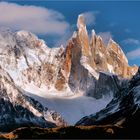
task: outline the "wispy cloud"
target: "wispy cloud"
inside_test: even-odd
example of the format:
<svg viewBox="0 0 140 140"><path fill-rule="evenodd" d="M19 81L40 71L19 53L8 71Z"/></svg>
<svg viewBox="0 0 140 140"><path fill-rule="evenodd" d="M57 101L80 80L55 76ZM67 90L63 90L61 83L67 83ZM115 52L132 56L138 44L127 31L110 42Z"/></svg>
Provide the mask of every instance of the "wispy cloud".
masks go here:
<svg viewBox="0 0 140 140"><path fill-rule="evenodd" d="M127 28L123 30L127 33L130 33L131 31L131 30Z"/></svg>
<svg viewBox="0 0 140 140"><path fill-rule="evenodd" d="M112 39L113 37L113 36L110 31L106 31L108 32L99 32L98 35L102 37L104 44L107 45L111 37Z"/></svg>
<svg viewBox="0 0 140 140"><path fill-rule="evenodd" d="M136 39L132 38L129 38L122 41L122 43L126 45L130 45L128 44L132 45L130 44L135 45L139 45L140 43L140 41Z"/></svg>
<svg viewBox="0 0 140 140"><path fill-rule="evenodd" d="M62 44L65 48L66 46L68 42L68 41L72 35L72 31L69 30L69 31L64 34L64 35L59 38L60 39L55 40L54 46L57 47L61 46Z"/></svg>
<svg viewBox="0 0 140 140"><path fill-rule="evenodd" d="M118 24L115 22L113 22L109 24L110 27L114 27Z"/></svg>
<svg viewBox="0 0 140 140"><path fill-rule="evenodd" d="M86 22L87 27L89 25L94 25L95 23L96 17L98 13L99 15L99 11L90 11L82 13Z"/></svg>
<svg viewBox="0 0 140 140"><path fill-rule="evenodd" d="M127 45L138 46L136 47L140 46L140 40L133 38L128 38L124 40L121 42L125 45ZM131 51L126 54L129 59L135 59L140 58L140 48L138 48L136 49Z"/></svg>
<svg viewBox="0 0 140 140"><path fill-rule="evenodd" d="M36 6L32 6L24 5L24 6L13 3L4 2L0 2L0 26L3 26L11 28L15 30L19 30L21 29L28 30L34 33L41 34L52 34L63 35L67 31L69 27L69 23L66 22L64 17L60 12L53 10L41 7Z"/></svg>
<svg viewBox="0 0 140 140"><path fill-rule="evenodd" d="M126 54L129 59L135 59L140 58L140 48L138 48L136 49L131 51Z"/></svg>

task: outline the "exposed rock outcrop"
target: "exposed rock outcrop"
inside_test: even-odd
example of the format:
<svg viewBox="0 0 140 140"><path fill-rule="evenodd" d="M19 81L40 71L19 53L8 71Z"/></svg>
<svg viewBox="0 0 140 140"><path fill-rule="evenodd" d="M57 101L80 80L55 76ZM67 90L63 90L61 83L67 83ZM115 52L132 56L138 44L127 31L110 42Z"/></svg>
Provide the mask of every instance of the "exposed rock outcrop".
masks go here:
<svg viewBox="0 0 140 140"><path fill-rule="evenodd" d="M10 31L0 31L0 66L6 71L7 71L17 85L23 88L28 84L32 83L40 88L44 84L48 89L47 93L51 90L61 91L75 93L81 92L86 94L94 90L95 85L100 75L100 71L107 72L117 75L123 78L131 78L135 74L137 70L137 66L131 67L128 65L128 61L120 46L111 39L110 40L107 46L105 46L101 37L96 35L94 30L92 30L92 35L91 39L89 39L85 21L82 15L78 15L77 26L78 30L73 33L73 35L67 44L66 50L62 47L58 48L48 48L44 41L39 39L31 33L26 31L20 31L13 33Z"/></svg>
<svg viewBox="0 0 140 140"><path fill-rule="evenodd" d="M59 126L63 125L67 125L66 124L62 118L57 112L50 110L46 107L42 106L39 102L23 94L21 90L15 85L13 80L8 73L3 70L0 68L0 113L0 131L4 131L2 132L14 130L16 128L26 126L35 126L47 128Z"/></svg>
<svg viewBox="0 0 140 140"><path fill-rule="evenodd" d="M140 120L138 116L139 116L140 112L140 76L140 67L136 75L126 84L119 90L117 96L114 98L112 100L104 109L100 111L95 114L91 114L90 116L86 116L76 123L76 125L83 125L87 126L92 125L96 125L111 124L119 126L124 127L133 131L132 128L137 128L134 126L138 126L139 128L139 124Z"/></svg>

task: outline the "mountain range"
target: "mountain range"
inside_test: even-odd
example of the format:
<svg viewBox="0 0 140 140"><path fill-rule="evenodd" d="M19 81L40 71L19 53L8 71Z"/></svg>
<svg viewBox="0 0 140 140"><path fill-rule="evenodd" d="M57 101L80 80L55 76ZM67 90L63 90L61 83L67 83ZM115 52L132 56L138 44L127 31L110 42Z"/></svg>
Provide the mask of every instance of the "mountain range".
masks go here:
<svg viewBox="0 0 140 140"><path fill-rule="evenodd" d="M92 30L90 38L86 28L86 24L82 15L79 15L77 22L77 29L67 43L66 47L62 46L55 48L49 48L46 44L44 40L40 39L35 35L28 31L23 31L25 30L14 32L2 29L0 31L0 108L0 132L9 132L21 127L29 127L52 128L58 127L81 126L106 125L110 124L116 126L127 128L128 127L130 132L131 124L134 128L135 120L139 114L139 105L140 99L139 95L140 83L140 70L137 65L129 66L128 61L123 51L119 45L111 38L106 46L103 39ZM111 129L112 135L115 131Z"/></svg>

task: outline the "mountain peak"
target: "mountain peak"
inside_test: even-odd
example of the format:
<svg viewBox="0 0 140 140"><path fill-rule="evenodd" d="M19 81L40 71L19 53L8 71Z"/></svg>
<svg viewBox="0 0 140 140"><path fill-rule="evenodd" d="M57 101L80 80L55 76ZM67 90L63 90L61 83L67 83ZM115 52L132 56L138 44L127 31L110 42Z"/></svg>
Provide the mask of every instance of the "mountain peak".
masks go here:
<svg viewBox="0 0 140 140"><path fill-rule="evenodd" d="M85 20L83 14L81 14L78 16L77 22L77 26L78 30L80 28L82 28L86 26Z"/></svg>
<svg viewBox="0 0 140 140"><path fill-rule="evenodd" d="M32 38L37 39L39 38L34 34L28 31L24 30L19 30L21 31L18 31L15 33L18 37L30 39Z"/></svg>
<svg viewBox="0 0 140 140"><path fill-rule="evenodd" d="M51 111L44 107L49 106L49 99L50 101L50 108L54 105L51 103L55 101L50 98L52 95L61 96L72 96L76 94L76 98L80 95L87 95L92 96L96 98L101 98L103 95L108 94L112 96L116 93L114 90L119 90L121 82L118 77L125 78L130 78L137 73L137 66L132 67L128 65L127 59L125 55L122 50L116 42L111 39L110 40L107 47L104 45L102 37L97 35L93 29L92 31L92 37L90 41L89 38L83 14L78 16L77 24L78 30L73 33L73 35L69 41L66 48L62 46L58 48L51 48L47 47L44 41L40 39L35 35L30 32L23 30L19 31L15 33L5 31L5 32L0 33L0 79L2 79L0 83L0 87L2 87L0 92L3 99L8 101L4 101L1 107L7 108L7 102L11 109L8 109L9 116L3 124L7 124L7 122L11 115L11 110L15 113L12 123L17 120L17 114L16 109L20 113L18 117L17 123L21 121L24 114L26 120L31 123L35 120L39 123L46 124L46 127L50 125L46 122L48 121L57 125L64 124L63 120L60 115L55 112ZM1 112L0 119L1 123L7 116L7 110L3 109L3 115ZM38 102L28 97L29 96L37 100ZM67 112L66 111L66 116L70 118ZM22 116L22 109L25 112ZM87 113L81 113L83 117L83 114L88 115ZM58 99L58 103L63 100ZM62 105L58 104L58 108ZM21 106L16 106L16 103ZM1 116L6 116L3 119ZM38 103L41 101L42 105ZM0 100L0 106L2 102ZM65 102L63 107L67 101L63 101ZM54 106L54 110L55 108L56 104ZM72 99L71 97L68 99ZM112 97L108 100L112 99ZM72 105L68 103L70 106ZM72 115L74 114L72 111ZM83 98L82 101L83 104Z"/></svg>
<svg viewBox="0 0 140 140"><path fill-rule="evenodd" d="M7 70L10 75L19 86L28 84L32 83L40 87L42 85L47 85L48 90L52 90L50 89L53 88L60 91L64 90L65 91L67 90L71 92L70 94L81 92L87 92L89 85L92 85L91 81L98 79L100 71L109 72L120 76L124 78L131 78L137 71L137 67L133 68L128 65L127 59L125 55L117 43L115 43L111 38L107 47L104 46L102 38L96 34L94 30L92 30L92 37L90 41L87 31L86 26L84 19L84 17L82 14L78 16L77 24L78 30L73 33L73 35L69 41L67 46L65 50L62 46L59 48L48 48L44 41L37 38L37 36L27 31L23 30L10 34L11 38L10 39L6 37L2 39L4 43L0 42L1 43L0 48L0 55L3 59L0 60L1 64L0 64L2 68ZM4 49L5 46L12 46L13 50L9 47L9 49ZM9 72L11 69L15 72ZM19 72L19 75L16 75L17 71ZM20 79L19 81L16 79Z"/></svg>
<svg viewBox="0 0 140 140"><path fill-rule="evenodd" d="M93 37L94 35L95 37L96 33L94 29L93 28L91 32Z"/></svg>
<svg viewBox="0 0 140 140"><path fill-rule="evenodd" d="M119 45L120 44L117 44L111 37L107 46L107 49L110 50L114 51L115 52L123 59L126 64L128 64L128 62L127 58Z"/></svg>

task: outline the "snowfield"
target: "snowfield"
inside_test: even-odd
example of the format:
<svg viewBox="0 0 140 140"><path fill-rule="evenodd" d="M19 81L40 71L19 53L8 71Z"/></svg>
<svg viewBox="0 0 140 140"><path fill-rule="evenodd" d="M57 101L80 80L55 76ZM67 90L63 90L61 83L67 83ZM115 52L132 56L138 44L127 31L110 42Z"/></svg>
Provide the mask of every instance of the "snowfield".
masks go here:
<svg viewBox="0 0 140 140"><path fill-rule="evenodd" d="M69 125L73 125L83 117L88 115L93 114L97 112L106 107L106 106L112 99L112 97L105 97L101 99L98 99L98 100L92 97L85 96L79 93L79 94L68 96L64 96L64 93L59 93L55 91L46 92L47 90L46 91L45 87L39 88L35 86L34 86L29 85L24 88L25 94L33 98L38 101L44 106L48 107L49 109L57 111L64 119ZM63 96L60 95L62 94Z"/></svg>

